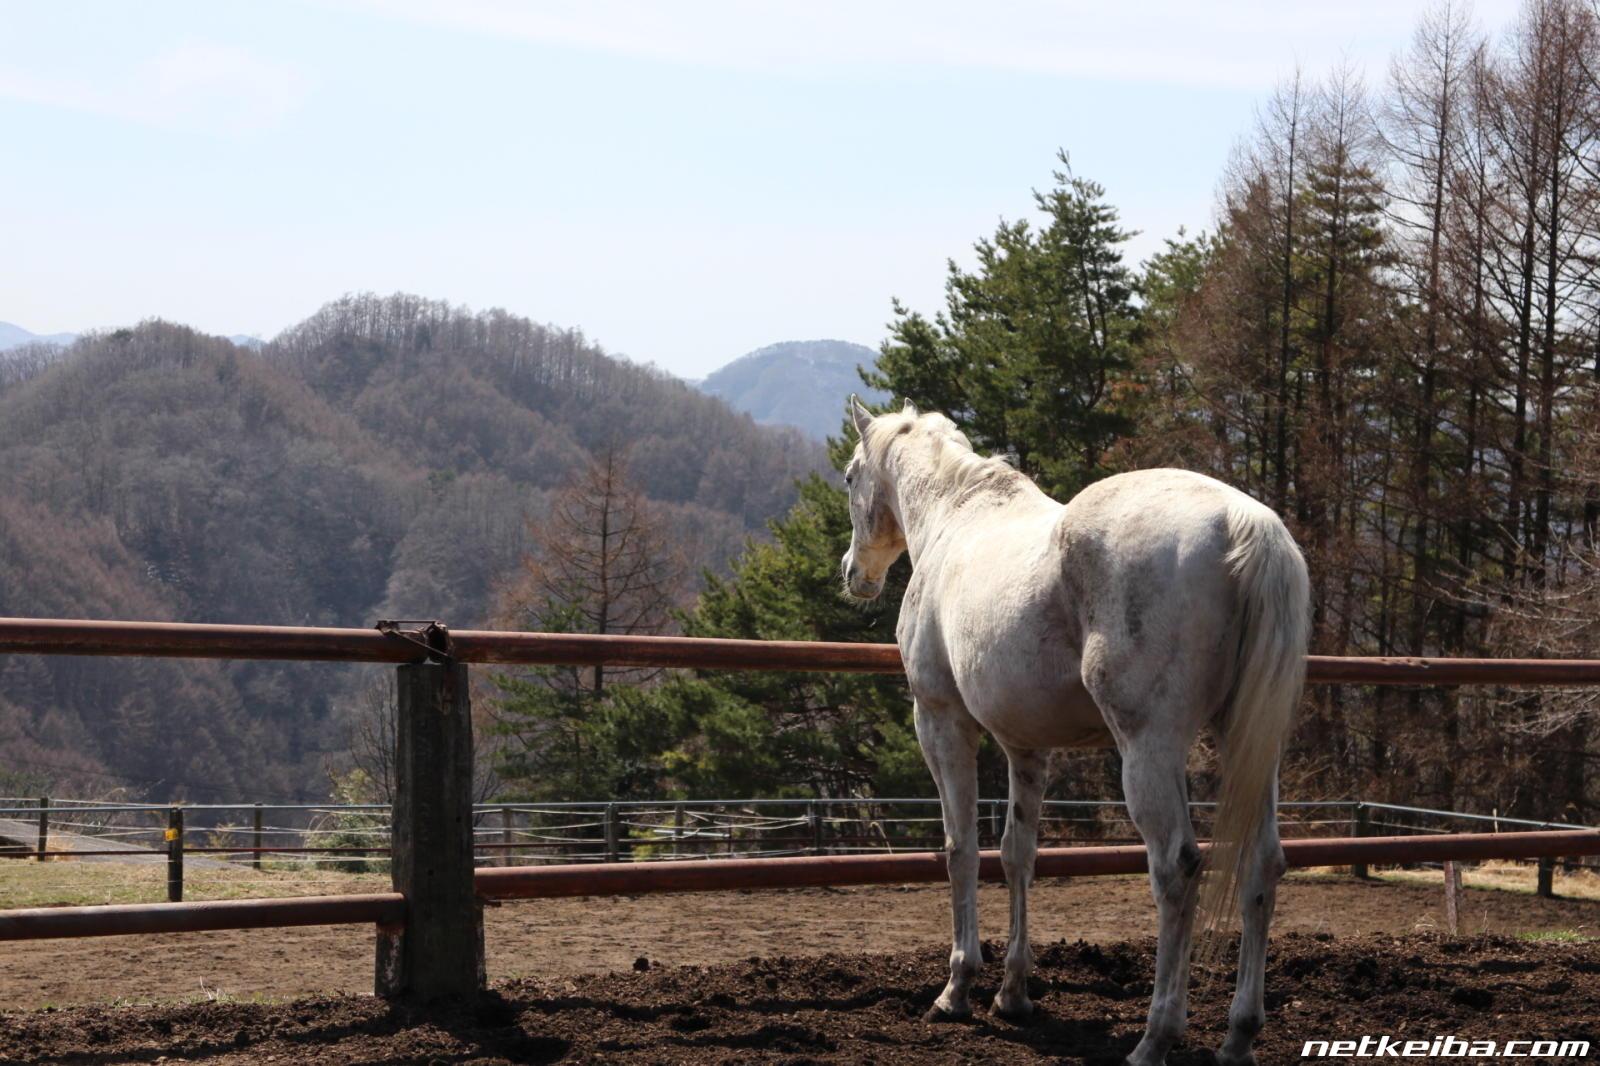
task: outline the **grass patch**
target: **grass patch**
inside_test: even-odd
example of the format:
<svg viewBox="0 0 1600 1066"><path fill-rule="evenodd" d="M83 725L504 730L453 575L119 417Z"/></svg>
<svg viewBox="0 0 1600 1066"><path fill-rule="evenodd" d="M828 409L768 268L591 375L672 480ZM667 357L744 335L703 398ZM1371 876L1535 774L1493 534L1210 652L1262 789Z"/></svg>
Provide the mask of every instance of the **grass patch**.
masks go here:
<svg viewBox="0 0 1600 1066"><path fill-rule="evenodd" d="M167 898L167 870L164 862L113 862L0 860L0 908L164 902ZM299 863L266 863L260 872L247 866L190 864L185 867L184 900L211 900L390 891L388 874L350 873Z"/></svg>
<svg viewBox="0 0 1600 1066"><path fill-rule="evenodd" d="M1533 896L1537 888L1537 870L1534 864L1499 861L1493 861L1463 868L1462 883L1465 888L1492 890ZM1553 886L1556 896L1566 899L1600 901L1600 875L1585 869L1568 873L1558 867L1554 875ZM1443 872L1438 869L1403 870L1395 869L1375 870L1372 875L1375 879L1389 882L1434 885L1443 888Z"/></svg>
<svg viewBox="0 0 1600 1066"><path fill-rule="evenodd" d="M1564 943L1587 943L1592 942L1597 938L1574 930L1549 930L1529 932L1518 934L1518 939L1535 943L1549 942Z"/></svg>

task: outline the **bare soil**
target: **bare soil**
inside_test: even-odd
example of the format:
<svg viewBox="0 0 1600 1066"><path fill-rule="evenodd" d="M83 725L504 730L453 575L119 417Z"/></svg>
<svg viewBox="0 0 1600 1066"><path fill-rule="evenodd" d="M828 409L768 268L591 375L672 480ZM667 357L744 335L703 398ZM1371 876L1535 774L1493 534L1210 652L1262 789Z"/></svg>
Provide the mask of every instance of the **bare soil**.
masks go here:
<svg viewBox="0 0 1600 1066"><path fill-rule="evenodd" d="M486 910L486 941L491 981L627 971L640 956L661 964L713 965L743 958L833 953L882 954L948 945L948 891L942 884L537 901L506 904ZM10 1010L111 1002L135 1003L218 998L283 998L326 993L362 994L371 991L374 939L368 926L335 927L25 942L0 945L0 1005ZM1344 876L1295 875L1282 886L1274 933L1397 934L1443 929L1442 892L1438 886L1357 881ZM1154 932L1154 906L1144 877L1044 880L1035 885L1030 907L1030 933L1035 943L1070 942L1111 943ZM1462 934L1568 931L1600 937L1600 901L1546 900L1518 893L1468 889L1462 911ZM1002 941L1006 934L1007 899L1003 885L980 888L981 935Z"/></svg>
<svg viewBox="0 0 1600 1066"><path fill-rule="evenodd" d="M981 1015L970 1024L929 1024L919 1018L943 982L944 951L933 947L890 954L834 953L671 967L647 964L619 973L519 979L501 983L482 1001L403 1009L366 996L326 996L279 1004L227 1002L136 1007L91 1007L0 1015L0 1061L35 1064L208 1063L382 1064L631 1063L856 1063L1119 1062L1137 1041L1150 990L1153 946L1149 939L1107 945L1062 941L1037 947L1036 1016L1019 1025ZM1291 933L1276 939L1267 984L1268 1025L1259 1043L1261 1063L1299 1062L1302 1041L1386 1034L1414 1038L1594 1040L1600 1033L1600 955L1591 944L1480 937L1445 939L1433 934L1351 936ZM1188 1041L1170 1059L1177 1066L1207 1064L1225 1029L1229 973L1200 973ZM997 977L991 965L978 985L978 1001L992 998Z"/></svg>

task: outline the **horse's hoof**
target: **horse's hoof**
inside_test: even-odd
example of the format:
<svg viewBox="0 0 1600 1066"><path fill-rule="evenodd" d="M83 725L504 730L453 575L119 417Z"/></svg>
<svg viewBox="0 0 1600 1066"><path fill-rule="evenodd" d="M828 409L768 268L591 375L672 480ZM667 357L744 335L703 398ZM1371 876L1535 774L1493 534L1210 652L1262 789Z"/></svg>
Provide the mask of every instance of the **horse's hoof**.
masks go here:
<svg viewBox="0 0 1600 1066"><path fill-rule="evenodd" d="M923 1016L923 1021L929 1023L966 1023L971 1021L971 1009L961 1012L949 1011L935 1004Z"/></svg>
<svg viewBox="0 0 1600 1066"><path fill-rule="evenodd" d="M1023 1000L1020 1004L1003 1005L997 997L991 1006L990 1013L994 1016L1008 1022L1017 1023L1023 1022L1031 1018L1036 1013L1036 1007L1031 1001Z"/></svg>

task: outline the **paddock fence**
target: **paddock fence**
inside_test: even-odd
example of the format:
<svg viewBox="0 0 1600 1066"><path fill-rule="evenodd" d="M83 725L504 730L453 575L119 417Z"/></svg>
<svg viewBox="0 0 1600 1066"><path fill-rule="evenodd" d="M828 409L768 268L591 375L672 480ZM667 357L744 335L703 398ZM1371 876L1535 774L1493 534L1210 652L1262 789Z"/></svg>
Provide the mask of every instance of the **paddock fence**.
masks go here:
<svg viewBox="0 0 1600 1066"><path fill-rule="evenodd" d="M373 630L0 618L0 653L388 663L398 667L397 784L393 806L334 812L325 807L298 810L343 818L341 843L270 840L287 808L251 807L249 826L197 806L119 805L7 801L0 821L37 820L37 847L13 840L18 857L58 863L49 841L52 811L64 811L58 829L90 840L76 855L140 848L165 857L169 897L182 899L184 879L214 864L262 870L264 862L387 862L392 892L0 910L0 940L357 923L376 926L375 989L385 996L418 998L475 992L484 986L482 903L492 899L940 881L946 878L944 857L933 850L937 814L923 800L856 801L853 815L815 800L787 810L783 804L726 803L713 813L689 804L473 805L468 664L618 665L709 670L901 672L898 649L889 645L451 631L438 622L380 622ZM1502 859L1568 861L1600 855L1600 830L1493 819L1511 832L1454 832L1458 825L1485 817L1354 801L1287 805L1285 850L1291 866L1350 866L1359 876L1372 864L1452 863ZM1600 684L1600 660L1499 660L1312 656L1306 666L1311 684L1561 686ZM1114 803L1061 801L1052 806L1052 821L1075 827L1041 848L1035 869L1041 877L1143 872L1145 850L1119 833ZM992 843L1004 814L992 799L980 813ZM979 875L1001 880L998 852L983 852ZM140 835L158 831L159 848L143 847Z"/></svg>
<svg viewBox="0 0 1600 1066"><path fill-rule="evenodd" d="M283 895L348 890L361 874L388 876L393 828L389 804L186 804L118 803L81 799L0 797L0 858L51 864L25 881L29 896L41 904L82 896L157 898L160 889L168 902L253 894ZM473 809L474 867L891 854L942 848L942 816L936 797L872 797L860 798L650 800L476 804ZM1424 835L1458 832L1592 829L1596 827L1343 799L1279 802L1279 829L1286 840L1321 836ZM1122 800L1053 800L1042 802L1038 841L1042 848L1140 843ZM983 798L978 803L978 847L999 848L1004 831L1007 799ZM1200 837L1208 836L1215 805L1196 801L1188 806ZM1554 859L1540 861L1539 894L1553 895ZM1600 866L1571 858L1561 865L1568 872ZM154 865L166 866L165 885L149 875Z"/></svg>

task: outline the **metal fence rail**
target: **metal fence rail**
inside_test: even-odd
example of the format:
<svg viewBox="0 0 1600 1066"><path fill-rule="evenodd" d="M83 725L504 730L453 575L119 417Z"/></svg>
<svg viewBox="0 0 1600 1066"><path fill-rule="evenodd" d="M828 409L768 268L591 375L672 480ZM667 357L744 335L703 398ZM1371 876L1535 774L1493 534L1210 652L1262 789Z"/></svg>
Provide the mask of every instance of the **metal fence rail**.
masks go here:
<svg viewBox="0 0 1600 1066"><path fill-rule="evenodd" d="M879 644L504 632L437 628L439 647L391 627L367 629L13 618L0 618L0 653L392 663L417 663L441 653L458 662L539 665L602 665L705 669L898 673L904 668L896 645ZM1405 685L1600 685L1600 660L1573 660L1307 656L1307 680L1313 683Z"/></svg>
<svg viewBox="0 0 1600 1066"><path fill-rule="evenodd" d="M473 881L478 896L488 899L522 899L829 886L940 882L946 879L945 857L939 852L895 854L689 861L609 865L562 865L478 870ZM369 895L0 911L0 941L259 928L294 925L373 924L392 931L406 920L405 898L395 892ZM1600 855L1600 830L1457 835L1285 840L1284 849L1290 867L1417 861L1469 861L1508 857ZM1040 849L1036 866L1038 876L1086 876L1141 873L1147 869L1147 853L1141 845ZM980 853L980 879L993 882L1005 880L999 851Z"/></svg>

